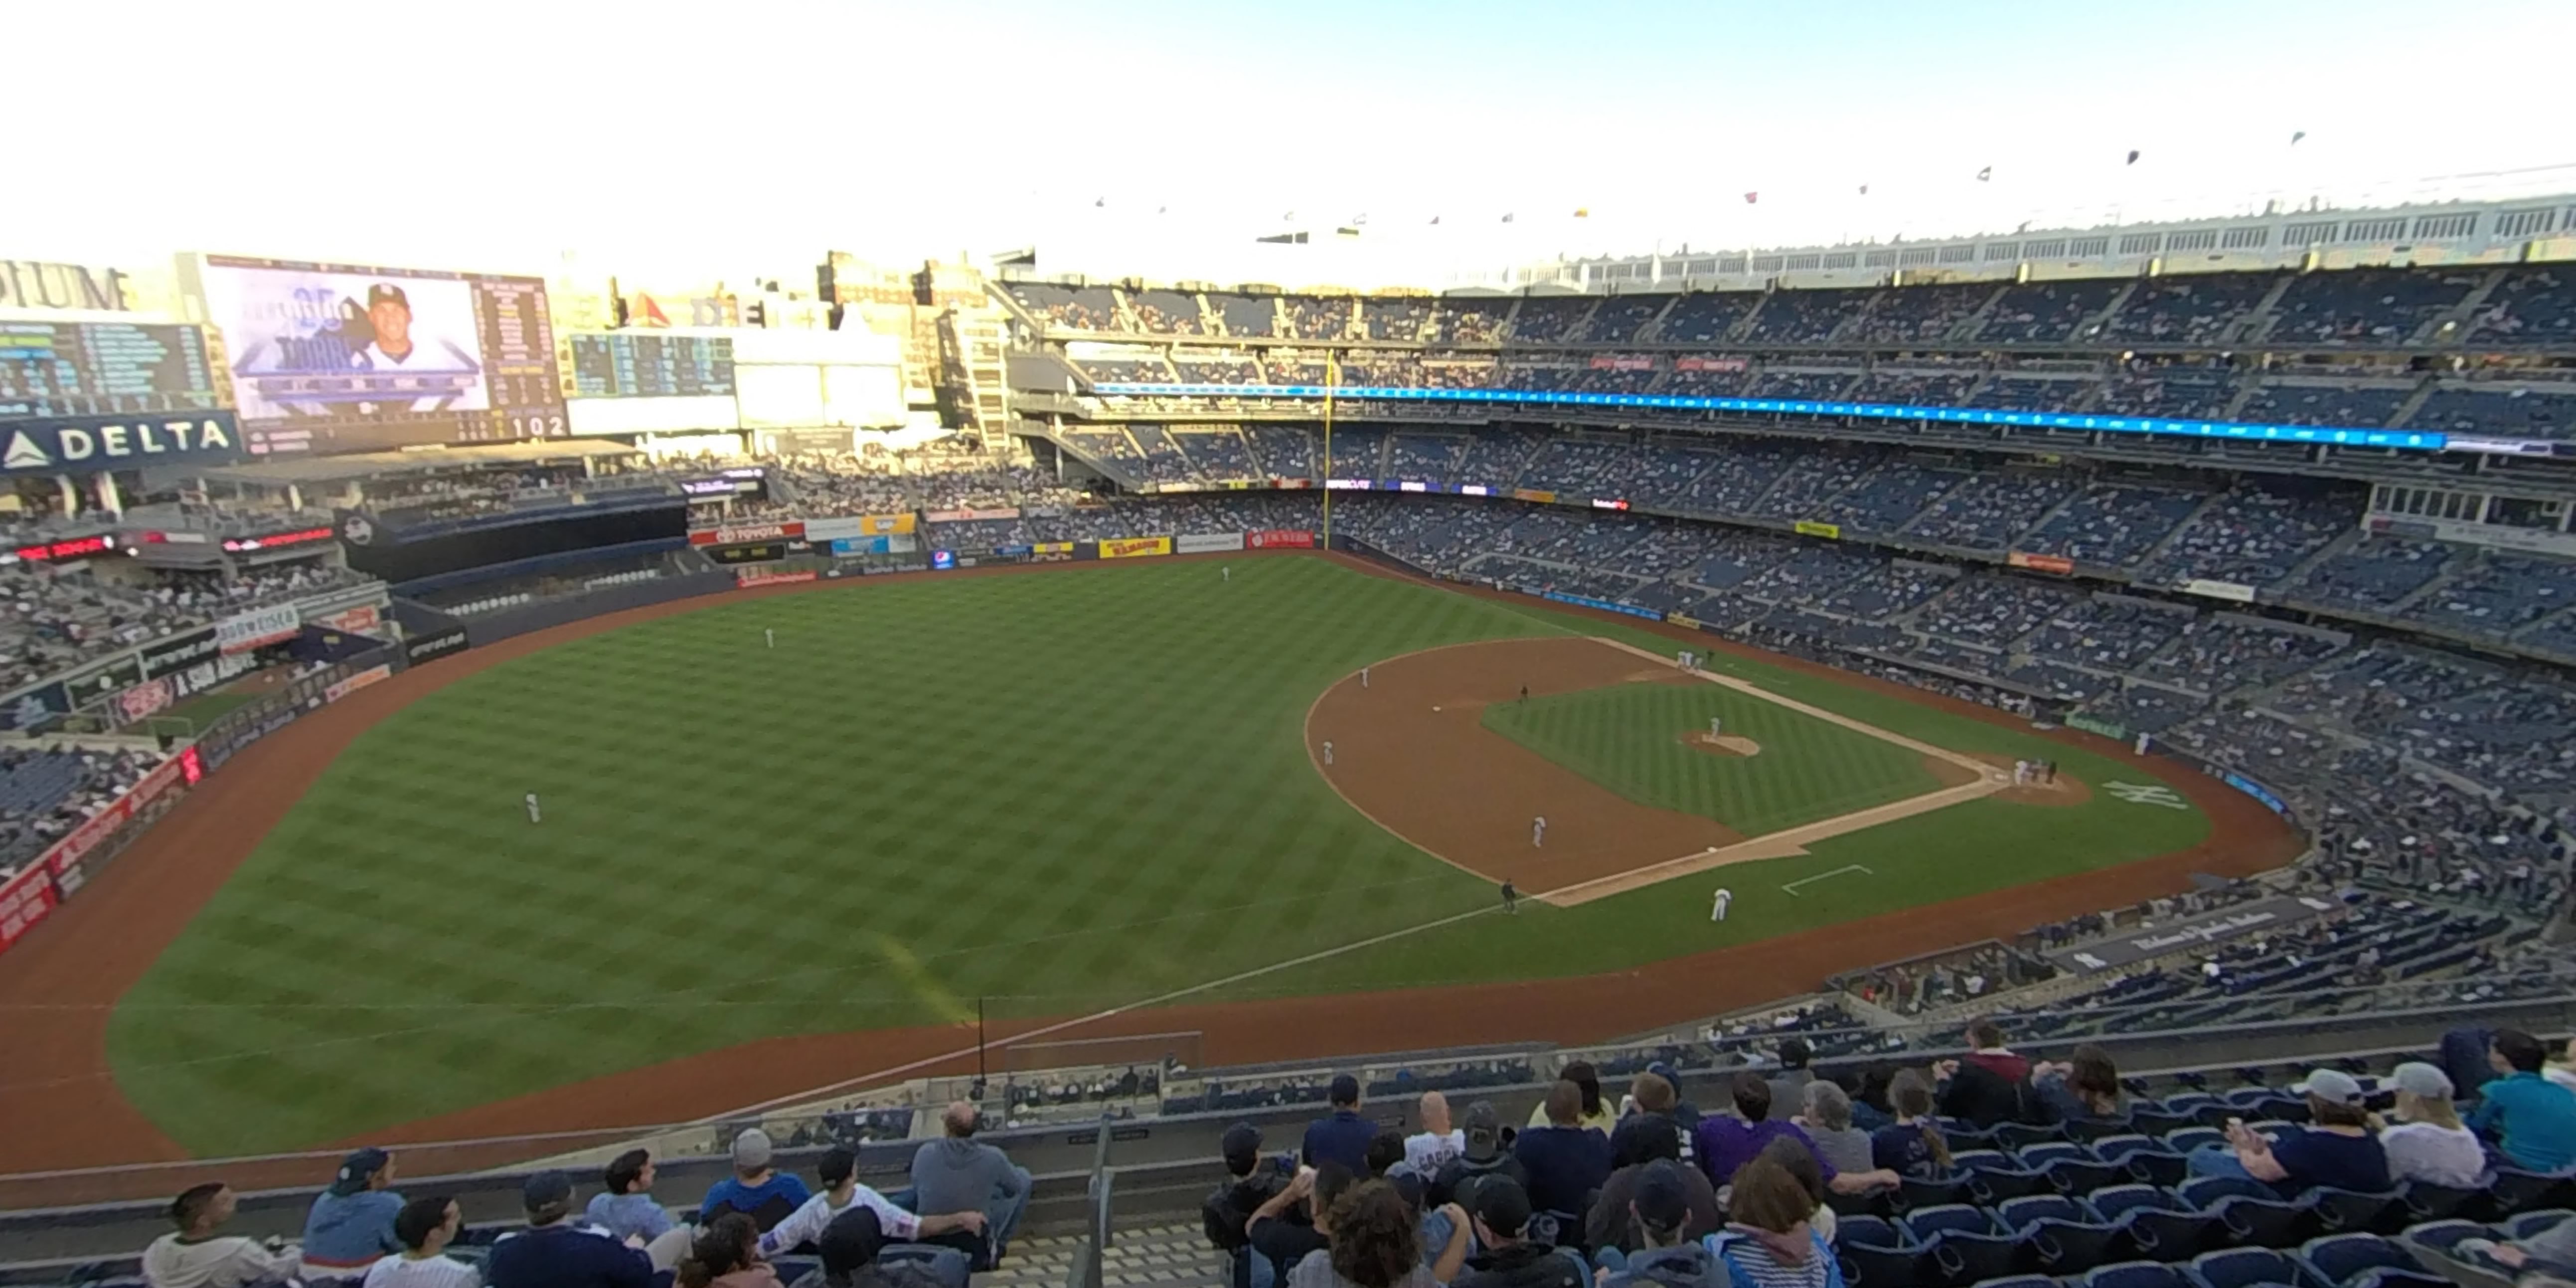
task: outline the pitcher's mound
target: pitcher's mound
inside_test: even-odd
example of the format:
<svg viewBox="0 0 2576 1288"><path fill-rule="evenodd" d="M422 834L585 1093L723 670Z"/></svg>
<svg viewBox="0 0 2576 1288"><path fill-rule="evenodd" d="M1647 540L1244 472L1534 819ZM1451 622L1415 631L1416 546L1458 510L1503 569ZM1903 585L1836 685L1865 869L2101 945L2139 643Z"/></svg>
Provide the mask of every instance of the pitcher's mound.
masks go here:
<svg viewBox="0 0 2576 1288"><path fill-rule="evenodd" d="M1735 735L1721 735L1714 737L1703 731L1682 734L1681 740L1684 744L1705 753L1726 757L1749 757L1759 754L1761 747L1755 740Z"/></svg>

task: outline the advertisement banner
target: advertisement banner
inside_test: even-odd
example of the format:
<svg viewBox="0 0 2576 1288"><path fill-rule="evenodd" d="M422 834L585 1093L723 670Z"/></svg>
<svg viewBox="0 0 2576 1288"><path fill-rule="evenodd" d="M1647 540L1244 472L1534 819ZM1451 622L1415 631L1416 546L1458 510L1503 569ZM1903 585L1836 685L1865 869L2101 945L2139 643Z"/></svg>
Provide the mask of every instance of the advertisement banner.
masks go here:
<svg viewBox="0 0 2576 1288"><path fill-rule="evenodd" d="M392 672L389 666L380 664L354 673L325 687L324 694L326 703L336 702L350 694L389 678Z"/></svg>
<svg viewBox="0 0 2576 1288"><path fill-rule="evenodd" d="M470 643L467 631L462 628L412 638L404 644L408 664L416 666L424 662L466 649Z"/></svg>
<svg viewBox="0 0 2576 1288"><path fill-rule="evenodd" d="M1683 357L1675 359L1674 370L1682 371L1743 372L1749 370L1749 359L1742 357Z"/></svg>
<svg viewBox="0 0 2576 1288"><path fill-rule="evenodd" d="M2009 566L2028 569L2058 575L2071 575L2075 570L2074 561L2063 557L2013 551L2008 553L2006 561Z"/></svg>
<svg viewBox="0 0 2576 1288"><path fill-rule="evenodd" d="M77 709L104 700L141 681L142 675L137 659L129 657L82 669L66 677L62 682L71 703Z"/></svg>
<svg viewBox="0 0 2576 1288"><path fill-rule="evenodd" d="M798 539L806 536L806 525L797 519L778 523L741 525L694 530L688 534L691 546L727 545Z"/></svg>
<svg viewBox="0 0 2576 1288"><path fill-rule="evenodd" d="M835 557L843 557L884 554L891 553L890 538L885 536L869 537L847 537L832 539L828 544L828 552Z"/></svg>
<svg viewBox="0 0 2576 1288"><path fill-rule="evenodd" d="M174 704L178 696L174 682L166 678L146 681L118 694L109 713L118 724L129 724L145 719Z"/></svg>
<svg viewBox="0 0 2576 1288"><path fill-rule="evenodd" d="M0 886L0 953L4 953L37 924L46 918L57 904L57 895L50 872L42 863L20 871Z"/></svg>
<svg viewBox="0 0 2576 1288"><path fill-rule="evenodd" d="M1556 499L1556 492L1547 490L1515 489L1512 494L1516 499L1540 503L1553 503Z"/></svg>
<svg viewBox="0 0 2576 1288"><path fill-rule="evenodd" d="M2257 594L2252 586L2220 580L2193 578L2182 583L2180 588L2183 592L2200 596L2242 603L2253 603Z"/></svg>
<svg viewBox="0 0 2576 1288"><path fill-rule="evenodd" d="M912 514L862 515L806 521L803 534L811 541L820 541L864 537L909 534L915 531L915 518Z"/></svg>
<svg viewBox="0 0 2576 1288"><path fill-rule="evenodd" d="M87 416L11 421L5 449L0 449L0 475L76 474L167 465L215 465L239 459L241 438L233 412L214 411L161 415Z"/></svg>
<svg viewBox="0 0 2576 1288"><path fill-rule="evenodd" d="M1227 534L1184 534L1178 537L1174 547L1178 553L1199 553L1240 550L1246 548L1243 533Z"/></svg>
<svg viewBox="0 0 2576 1288"><path fill-rule="evenodd" d="M2173 923L2141 928L2134 933L2049 952L2044 955L2062 968L2085 973L2121 968L2179 951L2198 951L2257 934L2276 934L2323 915L2341 910L2341 904L2306 896L2288 896L2260 900Z"/></svg>
<svg viewBox="0 0 2576 1288"><path fill-rule="evenodd" d="M0 707L0 730L26 730L42 727L72 710L65 687L58 681L36 687L18 695Z"/></svg>
<svg viewBox="0 0 2576 1288"><path fill-rule="evenodd" d="M299 607L291 602L240 614L220 621L215 628L218 650L224 653L241 652L294 637L300 633L301 619Z"/></svg>
<svg viewBox="0 0 2576 1288"><path fill-rule="evenodd" d="M158 677L184 671L200 663L212 660L220 653L216 629L210 627L195 632L167 638L145 646L140 651L140 658L145 676Z"/></svg>
<svg viewBox="0 0 2576 1288"><path fill-rule="evenodd" d="M1021 511L1015 508L996 508L992 509L958 509L925 511L921 517L928 522L998 521L1021 518Z"/></svg>
<svg viewBox="0 0 2576 1288"><path fill-rule="evenodd" d="M1246 547L1257 549L1282 548L1312 549L1315 545L1315 534L1309 530L1296 530L1275 529L1255 531L1246 535Z"/></svg>
<svg viewBox="0 0 2576 1288"><path fill-rule="evenodd" d="M1638 372L1653 370L1654 362L1650 356L1620 356L1604 355L1591 358L1589 364L1590 370L1604 370Z"/></svg>
<svg viewBox="0 0 2576 1288"><path fill-rule="evenodd" d="M931 560L931 570L952 570L957 567L957 559L954 551L944 550L933 550Z"/></svg>
<svg viewBox="0 0 2576 1288"><path fill-rule="evenodd" d="M2221 774L2221 780L2229 786L2255 799L2280 816L2295 821L2295 816L2284 801L2270 790L2254 780L2232 771Z"/></svg>
<svg viewBox="0 0 2576 1288"><path fill-rule="evenodd" d="M47 851L39 865L70 885L78 885L77 868L84 858L124 827L135 816L183 783L188 771L183 762L192 751L170 759L146 775L134 789L76 827Z"/></svg>
<svg viewBox="0 0 2576 1288"><path fill-rule="evenodd" d="M1071 562L1076 556L1076 543L1059 541L1034 543L1030 548L1029 558L1038 562Z"/></svg>
<svg viewBox="0 0 2576 1288"><path fill-rule="evenodd" d="M327 630L350 634L368 634L377 631L381 624L380 610L375 605L363 605L321 618L313 624Z"/></svg>
<svg viewBox="0 0 2576 1288"><path fill-rule="evenodd" d="M1161 556L1173 553L1173 538L1167 537L1104 539L1098 542L1098 558L1105 559Z"/></svg>
<svg viewBox="0 0 2576 1288"><path fill-rule="evenodd" d="M2065 717L2064 722L2067 726L2125 743L2130 739L2129 731L2122 725L2083 713L2075 713Z"/></svg>
<svg viewBox="0 0 2576 1288"><path fill-rule="evenodd" d="M1840 540L1841 530L1838 524L1816 521L1798 521L1793 524L1793 531L1802 535L1818 537L1831 540Z"/></svg>
<svg viewBox="0 0 2576 1288"><path fill-rule="evenodd" d="M757 587L811 582L818 579L818 574L811 570L775 573L758 570L743 570L736 575L737 588L747 589Z"/></svg>
<svg viewBox="0 0 2576 1288"><path fill-rule="evenodd" d="M1666 623L1689 629L1699 629L1703 624L1700 620L1690 616L1676 612L1666 613L1664 619Z"/></svg>

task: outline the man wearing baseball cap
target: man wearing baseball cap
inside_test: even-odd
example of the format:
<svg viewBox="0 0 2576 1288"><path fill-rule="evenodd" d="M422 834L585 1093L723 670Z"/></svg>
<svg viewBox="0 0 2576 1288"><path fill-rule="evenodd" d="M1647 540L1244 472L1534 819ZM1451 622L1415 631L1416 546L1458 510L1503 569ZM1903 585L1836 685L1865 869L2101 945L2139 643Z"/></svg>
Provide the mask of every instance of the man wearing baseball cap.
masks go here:
<svg viewBox="0 0 2576 1288"><path fill-rule="evenodd" d="M1289 1183L1294 1169L1283 1166L1285 1158L1265 1159L1261 1151L1264 1137L1258 1127L1248 1122L1237 1122L1222 1135L1220 1150L1228 1178L1202 1202L1203 1231L1211 1246L1228 1254L1234 1288L1249 1288L1253 1259L1245 1254L1249 1246L1248 1226L1252 1215Z"/></svg>
<svg viewBox="0 0 2576 1288"><path fill-rule="evenodd" d="M523 1204L528 1220L527 1228L504 1235L494 1245L486 1263L489 1288L652 1288L656 1272L648 1253L594 1226L570 1220L573 1198L572 1178L562 1171L540 1171L523 1180Z"/></svg>
<svg viewBox="0 0 2576 1288"><path fill-rule="evenodd" d="M1439 1170L1426 1188L1426 1203L1435 1205L1452 1202L1468 1205L1471 1186L1487 1175L1504 1175L1525 1187L1528 1180L1527 1170L1503 1145L1498 1112L1492 1102L1481 1100L1470 1103L1462 1123L1462 1153Z"/></svg>
<svg viewBox="0 0 2576 1288"><path fill-rule="evenodd" d="M2306 1098L2312 1123L2303 1131L2276 1141L2252 1132L2241 1120L2229 1120L2226 1143L2201 1147L2190 1156L2190 1169L2194 1175L2246 1177L2270 1183L2292 1195L2318 1186L2377 1193L2391 1187L2386 1153L2369 1128L2364 1091L2356 1079L2338 1070L2319 1068L2289 1090Z"/></svg>
<svg viewBox="0 0 2576 1288"><path fill-rule="evenodd" d="M1596 1261L1614 1272L1605 1285L1654 1285L1721 1282L1723 1278L1714 1256L1693 1237L1695 1184L1705 1186L1706 1180L1696 1169L1666 1158L1644 1164L1624 1213L1630 1237L1596 1251Z"/></svg>
<svg viewBox="0 0 2576 1288"><path fill-rule="evenodd" d="M1468 1206L1482 1255L1469 1260L1470 1270L1456 1278L1452 1288L1583 1288L1590 1278L1573 1254L1561 1254L1547 1243L1526 1237L1533 1212L1529 1196L1519 1183L1507 1177L1488 1176L1474 1186Z"/></svg>
<svg viewBox="0 0 2576 1288"><path fill-rule="evenodd" d="M301 1240L304 1278L333 1279L359 1277L381 1257L403 1250L393 1226L405 1200L390 1187L396 1171L393 1156L382 1148L364 1147L347 1154L331 1185L312 1204Z"/></svg>

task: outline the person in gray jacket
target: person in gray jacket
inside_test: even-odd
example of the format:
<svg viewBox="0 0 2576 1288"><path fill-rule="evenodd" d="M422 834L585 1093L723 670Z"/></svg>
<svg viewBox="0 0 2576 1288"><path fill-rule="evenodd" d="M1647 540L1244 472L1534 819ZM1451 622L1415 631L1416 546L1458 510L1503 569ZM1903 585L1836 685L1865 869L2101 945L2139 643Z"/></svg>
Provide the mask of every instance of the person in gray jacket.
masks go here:
<svg viewBox="0 0 2576 1288"><path fill-rule="evenodd" d="M945 1137L920 1145L911 1164L910 1179L915 1192L915 1210L923 1212L984 1211L987 1225L980 1237L966 1230L928 1241L950 1243L973 1256L976 1272L991 1270L998 1262L1027 1207L1032 1187L1029 1171L1012 1163L1003 1150L971 1139L979 1124L978 1110L963 1100L951 1103L943 1117Z"/></svg>

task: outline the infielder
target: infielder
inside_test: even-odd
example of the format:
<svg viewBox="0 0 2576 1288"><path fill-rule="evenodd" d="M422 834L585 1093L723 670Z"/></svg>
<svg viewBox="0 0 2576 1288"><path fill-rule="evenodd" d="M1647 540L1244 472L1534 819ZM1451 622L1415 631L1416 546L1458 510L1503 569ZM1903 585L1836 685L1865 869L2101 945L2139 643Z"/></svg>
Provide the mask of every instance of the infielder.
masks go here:
<svg viewBox="0 0 2576 1288"><path fill-rule="evenodd" d="M1534 816L1532 828L1532 847L1542 847L1548 820L1543 816Z"/></svg>
<svg viewBox="0 0 2576 1288"><path fill-rule="evenodd" d="M1333 743L1328 740L1322 743L1321 748L1323 761L1329 768L1334 762L1334 754Z"/></svg>
<svg viewBox="0 0 2576 1288"><path fill-rule="evenodd" d="M536 793L530 792L525 795L525 805L529 822L535 824L541 822L541 813L539 799Z"/></svg>
<svg viewBox="0 0 2576 1288"><path fill-rule="evenodd" d="M1714 893L1711 922L1718 923L1725 921L1732 898L1731 890L1720 886Z"/></svg>
<svg viewBox="0 0 2576 1288"><path fill-rule="evenodd" d="M1709 726L1709 736L1713 742L1722 736L1722 717L1712 715Z"/></svg>
<svg viewBox="0 0 2576 1288"><path fill-rule="evenodd" d="M1361 671L1359 676L1363 688L1366 689L1370 686L1370 668L1364 666Z"/></svg>
<svg viewBox="0 0 2576 1288"><path fill-rule="evenodd" d="M766 646L771 649L775 648L774 629L770 628L764 628L764 637Z"/></svg>

